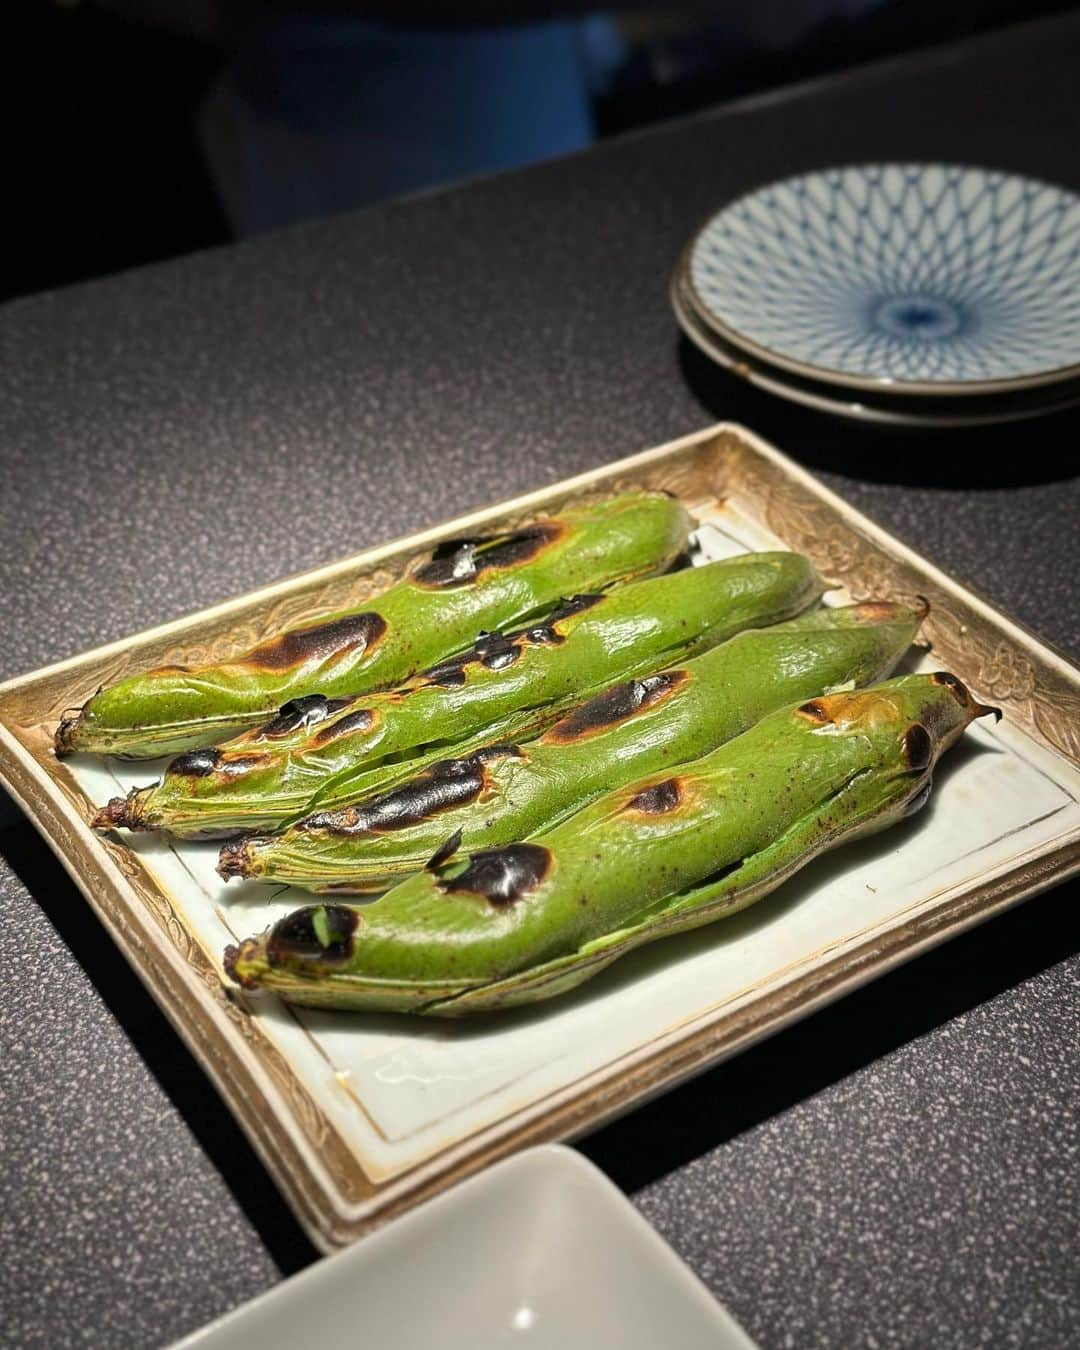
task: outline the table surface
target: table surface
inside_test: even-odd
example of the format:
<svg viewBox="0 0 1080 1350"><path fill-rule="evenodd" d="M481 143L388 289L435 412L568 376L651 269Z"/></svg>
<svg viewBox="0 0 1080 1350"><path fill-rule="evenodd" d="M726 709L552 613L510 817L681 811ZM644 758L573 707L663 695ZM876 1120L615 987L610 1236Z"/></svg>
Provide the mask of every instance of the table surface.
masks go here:
<svg viewBox="0 0 1080 1350"><path fill-rule="evenodd" d="M937 158L997 165L1080 188L1080 103L1075 94L1080 17L1066 17L935 50L636 135L568 159L8 305L0 311L2 676L11 676L296 571L730 417L746 423L819 472L828 484L1070 653L1080 650L1075 413L986 433L875 432L772 401L713 369L678 336L666 299L668 274L694 225L733 194L788 173L847 160ZM1063 886L922 958L580 1143L763 1345L1066 1345L1080 1340L1078 1092L1080 1085L1080 887ZM0 1051L4 1082L0 1184L0 1341L17 1346L159 1346L299 1270L314 1255L214 1092L30 825L0 802Z"/></svg>

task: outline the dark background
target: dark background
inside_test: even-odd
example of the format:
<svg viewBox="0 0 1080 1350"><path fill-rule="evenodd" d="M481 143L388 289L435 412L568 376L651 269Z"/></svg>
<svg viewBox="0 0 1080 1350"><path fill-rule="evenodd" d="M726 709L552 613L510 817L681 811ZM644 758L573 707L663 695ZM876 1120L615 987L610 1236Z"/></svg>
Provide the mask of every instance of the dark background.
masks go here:
<svg viewBox="0 0 1080 1350"><path fill-rule="evenodd" d="M223 132L204 117L215 87L226 72L251 86L272 79L275 105L310 137L312 116L320 120L313 144L348 129L364 112L326 99L308 59L312 32L326 48L349 36L351 24L397 15L404 40L435 30L476 31L494 12L560 20L588 13L585 5L381 4L347 0L287 4L242 0L116 0L48 4L38 0L8 0L0 49L0 111L5 129L5 222L8 243L0 256L0 300L226 242L251 230L227 205L211 164ZM593 136L600 138L861 63L1065 8L1061 0L868 0L858 13L825 0L797 21L773 20L766 39L746 20L751 0L701 3L682 9L631 7L615 23L624 49L590 98ZM380 199L379 184L364 183L360 165L351 183L339 159L325 171L332 181L319 201L294 211L270 208L268 218L282 222ZM436 154L417 167L409 182L428 187L457 176L461 157ZM334 80L370 78L360 65L333 65ZM508 166L505 160L487 165L482 148L468 166L472 173ZM269 55L266 32L278 32L285 15L301 26L278 36ZM390 113L377 134L395 135ZM531 140L516 159L527 162Z"/></svg>
<svg viewBox="0 0 1080 1350"><path fill-rule="evenodd" d="M539 486L726 417L746 423L820 474L833 488L1075 657L1080 650L1075 413L982 433L897 433L842 423L765 397L707 364L677 333L665 290L678 251L704 215L747 187L811 167L869 157L973 159L1080 188L1079 19L1060 18L922 50L812 86L609 141L589 153L453 190L324 220L0 307L0 588L3 679L496 499ZM1073 881L944 946L580 1143L763 1345L1072 1346L1080 1339L1077 1215L1080 1211L1080 897ZM29 823L0 797L0 1253L0 1342L17 1346L157 1346L268 1288L314 1255L215 1092ZM22 242L4 252L12 294L221 240L228 231L187 116L219 72L219 37L140 28L124 17L87 8L33 11L27 38L5 45L5 98L23 99L14 76L34 78L37 94L17 104L13 220ZM602 117L635 122L631 93L612 87ZM993 9L949 10L965 34ZM677 97L708 97L702 72Z"/></svg>

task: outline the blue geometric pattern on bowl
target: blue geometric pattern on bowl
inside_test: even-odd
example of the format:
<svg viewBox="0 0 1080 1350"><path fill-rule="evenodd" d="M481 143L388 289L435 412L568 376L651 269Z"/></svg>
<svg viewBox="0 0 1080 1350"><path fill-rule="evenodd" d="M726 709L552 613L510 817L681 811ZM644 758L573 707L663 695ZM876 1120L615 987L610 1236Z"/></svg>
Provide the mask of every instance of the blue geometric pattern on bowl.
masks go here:
<svg viewBox="0 0 1080 1350"><path fill-rule="evenodd" d="M835 169L783 181L739 199L716 215L700 232L690 249L689 272L693 290L709 321L732 340L800 373L850 383L882 381L937 385L1030 380L1080 363L1080 198L1055 187L999 172L947 165L871 165Z"/></svg>

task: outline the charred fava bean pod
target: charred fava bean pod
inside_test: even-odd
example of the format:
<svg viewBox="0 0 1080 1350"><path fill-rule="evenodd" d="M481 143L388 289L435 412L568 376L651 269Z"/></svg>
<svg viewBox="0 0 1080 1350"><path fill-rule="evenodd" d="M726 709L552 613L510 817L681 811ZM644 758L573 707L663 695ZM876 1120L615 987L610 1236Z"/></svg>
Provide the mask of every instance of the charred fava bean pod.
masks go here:
<svg viewBox="0 0 1080 1350"><path fill-rule="evenodd" d="M441 543L429 560L364 607L337 612L306 626L289 629L228 662L189 667L166 666L124 679L97 692L76 715L61 722L54 737L57 755L83 750L145 759L212 744L267 720L288 700L318 693L328 699L356 695L403 680L471 643L479 630L519 622L546 611L564 594L602 589L614 581L663 570L685 550L690 521L680 502L660 492L631 491L597 502L574 506L502 533Z"/></svg>
<svg viewBox="0 0 1080 1350"><path fill-rule="evenodd" d="M780 552L747 555L629 584L606 594L573 597L540 623L507 635L486 634L471 651L442 662L399 689L355 700L306 732L286 732L284 750L267 743L264 731L215 749L192 752L172 762L162 784L115 799L98 816L99 827L164 828L178 835L217 835L277 827L317 809L332 809L411 776L428 763L493 740L522 735L523 728L550 723L569 702L618 680L698 654L746 627L783 620L804 609L820 596L824 585L809 562L799 555Z"/></svg>
<svg viewBox="0 0 1080 1350"><path fill-rule="evenodd" d="M955 676L940 674L901 677L865 691L829 694L775 713L710 755L607 794L553 829L532 839L442 860L364 907L329 902L295 911L263 934L226 950L225 969L241 986L271 989L290 1002L327 1008L393 1010L452 1016L536 1001L569 991L638 945L717 920L760 899L822 851L900 820L924 804L936 760L976 717L995 710L979 706Z"/></svg>
<svg viewBox="0 0 1080 1350"><path fill-rule="evenodd" d="M820 610L774 627L744 632L682 666L619 683L571 711L536 740L523 744L488 745L463 758L441 760L402 784L343 809L318 812L281 833L241 838L223 846L218 871L224 876L257 878L335 893L382 891L423 866L450 837L463 853L523 839L553 824L619 784L700 757L751 726L769 712L838 685L862 686L887 677L910 643L925 612L892 602L872 602L841 608Z"/></svg>

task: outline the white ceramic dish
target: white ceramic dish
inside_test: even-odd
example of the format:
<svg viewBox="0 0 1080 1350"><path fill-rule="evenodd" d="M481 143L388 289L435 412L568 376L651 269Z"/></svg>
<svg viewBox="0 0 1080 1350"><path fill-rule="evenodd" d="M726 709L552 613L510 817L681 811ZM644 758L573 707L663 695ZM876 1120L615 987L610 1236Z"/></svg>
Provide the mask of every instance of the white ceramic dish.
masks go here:
<svg viewBox="0 0 1080 1350"><path fill-rule="evenodd" d="M309 1345L324 1350L351 1350L364 1346L411 1350L576 1350L754 1350L751 1340L611 1182L575 1151L556 1145L531 1149L497 1165L408 1214L388 1228L315 1265L178 1343L174 1350L294 1350Z"/></svg>
<svg viewBox="0 0 1080 1350"><path fill-rule="evenodd" d="M960 400L892 400L880 394L862 393L851 395L834 385L802 379L741 351L709 326L696 310L680 267L672 281L670 296L677 322L688 339L713 362L756 388L813 410L866 423L913 428L979 427L1026 420L1051 414L1080 403L1080 378L1016 395L998 394Z"/></svg>
<svg viewBox="0 0 1080 1350"><path fill-rule="evenodd" d="M756 190L726 205L697 232L688 250L688 277L697 309L712 327L736 347L789 372L858 390L937 396L1016 391L1080 374L1080 197L1050 184L973 166L904 163L845 166L795 177Z"/></svg>

